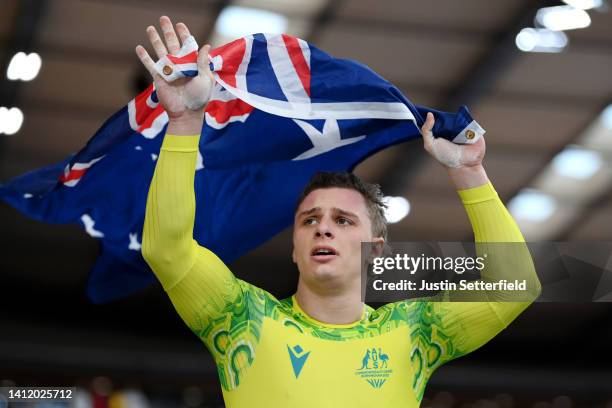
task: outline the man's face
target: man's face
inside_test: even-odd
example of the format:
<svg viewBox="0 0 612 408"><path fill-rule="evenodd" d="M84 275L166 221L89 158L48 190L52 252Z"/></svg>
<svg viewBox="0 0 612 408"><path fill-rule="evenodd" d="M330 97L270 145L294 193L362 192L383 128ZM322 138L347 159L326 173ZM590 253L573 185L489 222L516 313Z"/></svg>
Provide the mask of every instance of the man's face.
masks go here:
<svg viewBox="0 0 612 408"><path fill-rule="evenodd" d="M375 239L372 234L372 227L365 200L361 194L355 190L343 188L326 188L315 190L308 194L296 211L293 234L293 260L297 265L300 272L300 278L310 284L332 288L349 285L360 279L361 263L361 242L382 241L382 238Z"/></svg>

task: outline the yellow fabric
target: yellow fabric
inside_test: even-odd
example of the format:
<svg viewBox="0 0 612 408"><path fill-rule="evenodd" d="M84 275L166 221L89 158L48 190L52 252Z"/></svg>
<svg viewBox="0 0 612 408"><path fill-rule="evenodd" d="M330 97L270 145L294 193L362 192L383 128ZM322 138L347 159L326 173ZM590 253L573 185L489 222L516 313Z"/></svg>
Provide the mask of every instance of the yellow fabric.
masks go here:
<svg viewBox="0 0 612 408"><path fill-rule="evenodd" d="M510 323L530 302L503 303L505 293L477 302L464 303L434 302L425 300L395 302L374 310L368 306L362 319L354 324L334 326L319 324L302 310L293 297L280 301L267 292L234 277L230 270L210 251L198 245L193 239L195 212L194 177L199 137L166 135L151 184L147 204L142 253L168 294L180 316L211 352L217 366L227 407L373 407L418 407L427 382L434 370L445 362L470 352L484 344ZM522 235L491 185L487 185L458 192L471 221L476 242L523 242ZM483 279L493 279L506 274L514 279L528 279L537 292L539 287L529 253L523 245L518 245L516 264L511 267L489 268L483 273Z"/></svg>
<svg viewBox="0 0 612 408"><path fill-rule="evenodd" d="M222 261L207 249L198 245L193 238L193 226L195 218L195 205L194 182L199 139L200 135L188 136L177 136L167 135L164 139L148 195L142 244L142 254L166 291L183 320L194 330L207 324L207 319L216 316L234 297L237 290L236 279ZM193 311L198 311L198 319Z"/></svg>

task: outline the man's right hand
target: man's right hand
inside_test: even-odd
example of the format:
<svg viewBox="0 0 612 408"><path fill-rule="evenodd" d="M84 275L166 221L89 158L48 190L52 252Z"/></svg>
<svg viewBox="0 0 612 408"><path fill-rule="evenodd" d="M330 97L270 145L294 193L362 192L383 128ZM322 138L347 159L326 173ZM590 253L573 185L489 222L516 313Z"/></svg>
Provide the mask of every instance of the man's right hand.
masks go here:
<svg viewBox="0 0 612 408"><path fill-rule="evenodd" d="M155 87L159 101L167 112L171 125L181 123L191 123L198 118L201 126L203 115L203 109L210 97L214 80L210 71L208 54L210 49L210 45L205 45L199 50L197 63L198 67L198 75L191 78L181 78L169 83L158 74L155 68L155 64L143 46L138 45L135 50L139 58L153 78ZM166 45L162 40L154 26L147 27L146 31L149 39L158 57L162 58L168 54L176 55L181 47L176 33L177 31L182 43L191 35L186 25L182 23L177 23L175 31L171 21L167 16L161 16L160 23Z"/></svg>

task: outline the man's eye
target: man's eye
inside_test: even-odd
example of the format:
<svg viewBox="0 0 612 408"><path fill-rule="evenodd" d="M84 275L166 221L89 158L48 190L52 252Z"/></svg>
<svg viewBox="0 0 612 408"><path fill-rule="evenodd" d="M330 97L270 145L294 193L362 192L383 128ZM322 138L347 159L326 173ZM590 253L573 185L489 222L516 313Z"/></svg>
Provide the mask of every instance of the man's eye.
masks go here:
<svg viewBox="0 0 612 408"><path fill-rule="evenodd" d="M305 225L313 225L316 221L316 219L314 218L308 218L303 221L304 226Z"/></svg>
<svg viewBox="0 0 612 408"><path fill-rule="evenodd" d="M346 218L341 217L337 219L337 223L340 225L352 225L352 221Z"/></svg>

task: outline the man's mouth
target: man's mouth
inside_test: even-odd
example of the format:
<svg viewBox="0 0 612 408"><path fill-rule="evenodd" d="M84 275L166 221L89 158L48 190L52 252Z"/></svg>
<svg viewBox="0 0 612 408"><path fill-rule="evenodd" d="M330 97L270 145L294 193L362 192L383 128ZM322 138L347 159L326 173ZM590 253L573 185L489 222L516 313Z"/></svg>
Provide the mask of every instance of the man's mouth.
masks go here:
<svg viewBox="0 0 612 408"><path fill-rule="evenodd" d="M317 261L323 262L328 261L335 258L339 254L334 248L327 246L318 246L313 249L311 253L311 257Z"/></svg>

